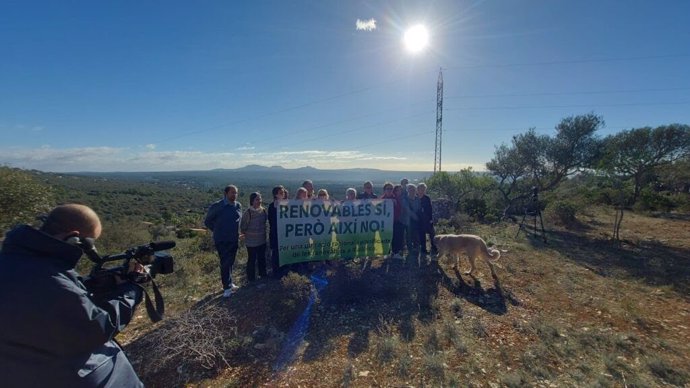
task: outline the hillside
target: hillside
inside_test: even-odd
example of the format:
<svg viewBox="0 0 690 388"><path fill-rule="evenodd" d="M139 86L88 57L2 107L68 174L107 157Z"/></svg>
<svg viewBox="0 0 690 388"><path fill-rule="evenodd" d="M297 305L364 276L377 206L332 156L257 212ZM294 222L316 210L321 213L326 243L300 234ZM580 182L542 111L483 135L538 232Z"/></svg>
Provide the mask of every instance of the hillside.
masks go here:
<svg viewBox="0 0 690 388"><path fill-rule="evenodd" d="M141 377L149 387L193 386L206 387L281 386L297 387L382 386L463 386L486 387L570 386L633 387L686 386L690 383L690 219L686 217L664 218L629 214L624 225L622 247L614 246L608 241L613 215L605 209L592 209L582 216L578 228L566 229L547 224L547 244L521 233L516 237L517 225L463 225L459 232L477 233L503 252L495 279L484 263L478 262L479 273L473 278L455 269L449 260L406 264L381 258L314 268L318 276L310 282L307 276L292 275L282 281L264 280L248 286L243 280L245 256L240 256L237 270L242 288L229 300L222 299L217 289L215 256L203 238L181 241L175 253L180 266L175 274L159 278L172 312L164 322L151 326L143 312L120 338ZM320 290L312 305L309 300L310 283Z"/></svg>

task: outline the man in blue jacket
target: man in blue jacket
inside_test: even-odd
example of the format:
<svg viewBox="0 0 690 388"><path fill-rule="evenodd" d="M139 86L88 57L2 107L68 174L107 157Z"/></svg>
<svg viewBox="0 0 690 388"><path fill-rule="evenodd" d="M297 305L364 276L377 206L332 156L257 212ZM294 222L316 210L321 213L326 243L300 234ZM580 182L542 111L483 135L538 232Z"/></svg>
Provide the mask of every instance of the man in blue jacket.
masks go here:
<svg viewBox="0 0 690 388"><path fill-rule="evenodd" d="M213 232L213 238L220 260L220 266L221 280L223 288L223 297L227 298L231 296L232 292L238 288L232 281L232 271L236 256L239 244L239 226L242 214L241 204L236 201L238 192L237 186L229 185L224 190L224 197L211 205L208 211L204 222L206 227Z"/></svg>
<svg viewBox="0 0 690 388"><path fill-rule="evenodd" d="M0 384L7 387L139 387L143 386L121 348L112 338L131 321L136 305L142 300L141 287L129 282L120 282L108 295L94 295L86 289L74 267L82 255L82 248L72 244L83 238L98 238L101 232L101 224L95 212L86 206L71 204L58 206L50 212L42 228L38 230L26 225L20 226L7 233L0 255L0 357Z"/></svg>

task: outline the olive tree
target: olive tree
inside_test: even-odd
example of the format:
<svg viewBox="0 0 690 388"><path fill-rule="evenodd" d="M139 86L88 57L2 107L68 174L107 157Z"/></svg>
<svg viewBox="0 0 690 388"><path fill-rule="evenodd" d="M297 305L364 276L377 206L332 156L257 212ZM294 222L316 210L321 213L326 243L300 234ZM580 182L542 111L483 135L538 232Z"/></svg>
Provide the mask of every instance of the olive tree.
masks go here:
<svg viewBox="0 0 690 388"><path fill-rule="evenodd" d="M555 136L540 135L532 128L525 133L514 136L511 145L503 144L497 147L493 159L486 164L487 170L498 180L498 188L505 201L507 214L513 203L532 195L532 186L541 192L553 189L564 179L577 172L593 166L600 153L600 141L596 136L596 131L604 125L603 117L591 113L564 118L555 128Z"/></svg>
<svg viewBox="0 0 690 388"><path fill-rule="evenodd" d="M638 200L642 187L646 183L645 177L658 167L669 165L690 155L690 129L688 125L672 124L655 128L645 127L622 131L604 139L604 145L603 152L599 161L599 168L608 175L620 192L620 200L615 203L616 209L613 234L613 240L620 241L619 234L625 208L633 206ZM626 180L632 182L632 195L625 195L624 190Z"/></svg>
<svg viewBox="0 0 690 388"><path fill-rule="evenodd" d="M633 203L638 199L642 188L645 183L644 177L658 167L670 164L690 155L690 125L672 124L655 128L646 127L622 131L604 139L605 148L600 161L600 167L609 173L614 174L624 179L633 179Z"/></svg>

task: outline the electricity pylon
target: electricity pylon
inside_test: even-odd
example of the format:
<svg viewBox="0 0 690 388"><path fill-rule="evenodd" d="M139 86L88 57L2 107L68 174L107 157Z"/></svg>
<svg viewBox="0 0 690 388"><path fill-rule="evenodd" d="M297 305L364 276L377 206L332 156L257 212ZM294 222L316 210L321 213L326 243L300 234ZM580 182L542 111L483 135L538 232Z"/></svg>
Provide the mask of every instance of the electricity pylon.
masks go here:
<svg viewBox="0 0 690 388"><path fill-rule="evenodd" d="M439 73L437 84L437 105L436 126L435 149L434 169L434 173L441 171L441 162L442 140L442 126L443 104L443 85L442 68L440 68Z"/></svg>

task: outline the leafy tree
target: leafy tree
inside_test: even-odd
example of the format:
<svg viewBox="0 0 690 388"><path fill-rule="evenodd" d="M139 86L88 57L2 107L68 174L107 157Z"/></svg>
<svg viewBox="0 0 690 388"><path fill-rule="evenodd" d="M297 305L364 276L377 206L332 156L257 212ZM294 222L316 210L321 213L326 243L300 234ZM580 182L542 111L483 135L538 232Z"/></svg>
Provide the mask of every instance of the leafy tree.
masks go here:
<svg viewBox="0 0 690 388"><path fill-rule="evenodd" d="M634 184L633 205L639 197L642 187L645 183L645 176L651 173L655 168L666 165L690 155L690 126L677 124L658 127L654 129L647 127L628 130L607 137L604 141L605 149L599 165L606 171L625 179L632 179Z"/></svg>
<svg viewBox="0 0 690 388"><path fill-rule="evenodd" d="M474 195L482 196L493 188L494 183L493 179L483 174L479 174L473 171L471 167L452 174L444 171L436 173L426 181L431 190L439 196L446 197L450 200L456 203L461 201L466 197Z"/></svg>
<svg viewBox="0 0 690 388"><path fill-rule="evenodd" d="M0 191L0 234L2 234L14 225L21 223L29 223L33 221L38 214L49 210L53 202L53 193L50 187L36 180L29 172L19 169L4 166L0 166L0 185L2 188Z"/></svg>
<svg viewBox="0 0 690 388"><path fill-rule="evenodd" d="M533 128L522 134L514 136L510 146L503 144L497 148L493 159L486 164L487 170L497 178L499 191L507 205L505 209L506 216L514 203L531 195L530 187L535 187L540 191L552 190L566 177L584 169L593 166L600 152L600 141L595 135L596 131L604 125L603 117L591 113L589 114L564 118L556 127L556 135L552 137L545 135L538 135Z"/></svg>
<svg viewBox="0 0 690 388"><path fill-rule="evenodd" d="M656 174L662 189L676 193L690 193L690 154L684 158L671 163L660 166L655 170Z"/></svg>
<svg viewBox="0 0 690 388"><path fill-rule="evenodd" d="M585 115L566 117L556 127L556 136L548 143L546 151L546 161L549 165L547 169L547 173L550 180L546 182L540 182L539 189L548 190L556 186L566 177L575 173L594 166L600 154L601 148L601 141L595 136L595 132L604 125L603 117L591 113Z"/></svg>
<svg viewBox="0 0 690 388"><path fill-rule="evenodd" d="M472 168L466 168L456 173L438 172L433 175L426 182L432 192L439 196L447 198L456 205L457 208L465 208L466 210L480 208L485 209L480 213L486 213L486 204L485 197L490 193L494 191L496 187L496 181L491 177L485 174L480 174L473 171ZM477 214L481 218L484 214Z"/></svg>
<svg viewBox="0 0 690 388"><path fill-rule="evenodd" d="M646 176L650 174L654 169L688 156L690 152L690 129L687 125L674 124L666 126L661 126L654 129L647 127L628 130L607 137L604 141L604 150L598 165L613 181L619 192L619 200L614 202L616 213L614 222L613 241L620 241L619 234L625 208L632 206L637 202ZM627 180L632 182L632 195L626 195L625 190Z"/></svg>

